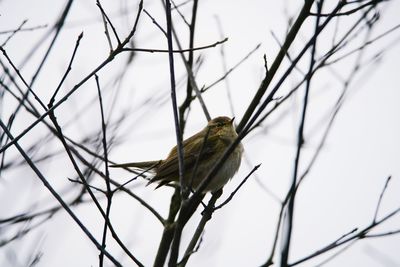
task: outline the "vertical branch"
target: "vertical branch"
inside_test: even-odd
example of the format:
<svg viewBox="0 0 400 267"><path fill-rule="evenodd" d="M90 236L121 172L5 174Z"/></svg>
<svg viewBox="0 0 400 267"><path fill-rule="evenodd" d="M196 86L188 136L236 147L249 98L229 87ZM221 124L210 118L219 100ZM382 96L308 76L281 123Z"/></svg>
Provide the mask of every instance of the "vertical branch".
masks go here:
<svg viewBox="0 0 400 267"><path fill-rule="evenodd" d="M172 28L171 9L171 5L170 0L166 0L166 11L167 31L167 35L169 63L170 78L171 88L171 96L173 112L175 125L175 129L177 144L178 161L179 171L179 178L181 189L181 194L183 198L187 198L186 193L187 189L184 183L183 175L184 171L183 158L184 158L183 151L182 138L178 113L178 109L176 97L176 88L175 79L174 60L173 50L172 35Z"/></svg>
<svg viewBox="0 0 400 267"><path fill-rule="evenodd" d="M193 2L192 13L191 22L189 26L189 49L190 49L188 58L187 63L187 67L191 70L193 69L193 65L194 51L192 50L194 46L194 39L196 22L197 14L198 0L194 0ZM192 94L193 88L191 84L189 74L188 77L186 89L186 98L182 104L179 109L179 117L181 122L182 128L182 134L183 132L185 123L184 118L185 113L186 111L189 107L192 100Z"/></svg>
<svg viewBox="0 0 400 267"><path fill-rule="evenodd" d="M177 214L179 210L181 201L180 196L181 196L180 191L177 187L171 199L170 204L169 214L167 219L164 225L164 229L157 253L153 266L156 267L160 267L164 266L169 249L174 235L175 229L175 225L174 221Z"/></svg>
<svg viewBox="0 0 400 267"><path fill-rule="evenodd" d="M168 267L175 267L178 263L180 243L183 229L188 221L194 213L201 202L205 195L205 193L195 194L199 191L195 191L195 192L192 196L196 195L198 197L195 199L190 198L181 201L181 205L179 215L175 223L174 235L173 238L170 251L170 257Z"/></svg>
<svg viewBox="0 0 400 267"><path fill-rule="evenodd" d="M196 83L192 69L189 67L186 59L183 53L181 51L180 55L186 69L191 87L195 92L200 104L200 105L207 120L207 121L211 121L211 117L208 111L205 103L201 95L201 93ZM174 38L179 49L179 50L183 50L176 32L173 26L172 28L172 32L174 36ZM161 0L164 5L165 9L166 7L164 1L165 0Z"/></svg>
<svg viewBox="0 0 400 267"><path fill-rule="evenodd" d="M167 17L167 34L170 63L171 81L171 92L173 104L175 123L177 129L179 129L179 137L177 132L178 150L178 160L182 199L185 199L189 193L187 185L183 183L183 154L180 145L182 139L183 131L185 124L184 115L192 100L192 90L194 89L199 99L201 105L208 121L211 119L195 81L192 69L193 65L193 57L194 37L197 13L198 0L193 1L191 24L188 26L190 27L189 46L189 60L186 59L182 52L180 54L188 74L187 91L186 98L179 108L179 121L175 115L176 107L176 101L174 84L172 83L173 73L173 66L171 69L171 61L173 64L172 47L172 33L173 33L179 49L182 50L178 37L172 26L171 17L171 6L169 1L163 2ZM154 266L161 266L164 264L167 254L172 242L174 241L173 247L171 250L171 257L170 264L173 264L177 262L179 249L180 235L184 224L181 220L182 216L179 216L177 223L172 224L179 209L176 205L181 205L181 199L177 202L176 191L171 200L170 215L173 214L173 217L169 216L169 220L164 226L164 230Z"/></svg>
<svg viewBox="0 0 400 267"><path fill-rule="evenodd" d="M291 194L289 199L285 221L286 224L284 230L285 231L283 243L283 247L281 251L281 258L280 267L287 267L290 247L292 230L293 224L293 219L295 199L296 191L296 184L301 153L304 142L304 130L306 113L308 104L309 92L311 84L311 78L308 78L306 82L305 94L304 95L302 114L298 131L297 146L294 168L291 186L290 190ZM314 38L313 41L312 46L310 63L308 72L310 75L313 71L315 62L316 44L317 38ZM314 34L317 35L320 19L319 15L316 17L315 30ZM323 0L317 1L318 14L321 14Z"/></svg>
<svg viewBox="0 0 400 267"><path fill-rule="evenodd" d="M106 126L104 116L104 112L102 98L99 81L97 74L95 76L99 100L102 128L102 132L103 134L102 141L104 153L105 167L105 173L106 193L107 203L104 226L103 230L102 243L102 247L105 248L106 246L106 239L107 235L108 223L106 223L110 221L110 213L112 201L113 193L111 189L111 185L109 176L108 159L107 137L106 134ZM102 267L103 265L104 254L101 250L99 257L99 266Z"/></svg>
<svg viewBox="0 0 400 267"><path fill-rule="evenodd" d="M180 194L181 198L181 203L185 201L189 194L189 192L183 177L184 171L183 159L184 157L183 153L182 136L179 122L178 107L176 102L175 79L174 58L172 40L172 29L171 8L171 4L170 0L165 0L165 12L167 20L167 33L168 45L169 67L171 83L171 95L173 112L174 116L175 126L175 130L177 145L178 159L179 175L179 179L181 190ZM177 225L174 225L175 230L171 232L173 240L172 243L174 247L178 247L178 249L172 249L170 257L170 266L175 264L178 258L180 238L181 229L177 229Z"/></svg>

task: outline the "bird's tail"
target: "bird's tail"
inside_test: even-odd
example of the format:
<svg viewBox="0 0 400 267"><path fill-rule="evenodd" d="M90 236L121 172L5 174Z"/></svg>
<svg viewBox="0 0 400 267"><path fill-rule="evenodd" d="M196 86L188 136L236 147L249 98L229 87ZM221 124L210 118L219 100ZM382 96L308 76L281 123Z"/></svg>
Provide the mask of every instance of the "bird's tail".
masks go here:
<svg viewBox="0 0 400 267"><path fill-rule="evenodd" d="M149 170L157 167L161 162L161 160L157 160L159 161L151 161L135 162L119 164L109 165L109 167L118 168L130 168L130 167L134 168L145 169L149 169Z"/></svg>

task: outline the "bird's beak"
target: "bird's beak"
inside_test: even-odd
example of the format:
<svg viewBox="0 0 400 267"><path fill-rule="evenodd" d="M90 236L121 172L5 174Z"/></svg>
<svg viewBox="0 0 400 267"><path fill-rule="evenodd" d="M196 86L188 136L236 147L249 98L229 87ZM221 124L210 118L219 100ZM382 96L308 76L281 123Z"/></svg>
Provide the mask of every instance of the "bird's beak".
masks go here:
<svg viewBox="0 0 400 267"><path fill-rule="evenodd" d="M233 124L234 119L236 118L234 117L230 120L230 124Z"/></svg>

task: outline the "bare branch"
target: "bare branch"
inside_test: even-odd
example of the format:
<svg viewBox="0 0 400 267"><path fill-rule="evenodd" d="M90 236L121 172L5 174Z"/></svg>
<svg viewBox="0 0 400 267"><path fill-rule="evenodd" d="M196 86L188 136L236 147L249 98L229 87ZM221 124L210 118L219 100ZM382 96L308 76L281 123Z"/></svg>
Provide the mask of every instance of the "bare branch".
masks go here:
<svg viewBox="0 0 400 267"><path fill-rule="evenodd" d="M113 24L104 10L99 0L96 0L96 4L99 8L102 14L105 31L107 38L109 42L111 52L113 50L112 47L110 36L109 37L107 26L107 22L109 23L111 27L115 37L118 43L118 45L121 45L121 41L119 37Z"/></svg>
<svg viewBox="0 0 400 267"><path fill-rule="evenodd" d="M215 47L219 45L224 43L224 42L228 41L228 38L226 38L221 41L218 41L212 44L199 47L184 49L176 50L172 50L172 53L179 53L195 51L202 50ZM122 51L142 52L155 53L168 53L171 51L167 50L160 49L144 48L123 48Z"/></svg>
<svg viewBox="0 0 400 267"><path fill-rule="evenodd" d="M377 218L381 203L383 197L385 193L389 183L391 179L391 176L387 176L389 177L387 178L385 184L379 197L379 198L375 212L373 219L373 222L376 222Z"/></svg>
<svg viewBox="0 0 400 267"><path fill-rule="evenodd" d="M242 186L247 180L261 165L262 164L259 164L255 166L250 172L242 181L230 195L226 200L219 205L214 208L214 211L219 209L221 208L230 202L234 196Z"/></svg>
<svg viewBox="0 0 400 267"><path fill-rule="evenodd" d="M27 162L32 169L43 183L44 185L57 200L61 205L66 212L70 215L82 230L86 234L96 247L100 250L117 266L122 266L116 259L103 248L101 246L94 237L83 224L79 219L72 211L57 192L56 192L43 175L20 146L17 141L14 144L17 149ZM0 126L4 132L8 135L11 140L14 140L14 138L8 130L0 118Z"/></svg>

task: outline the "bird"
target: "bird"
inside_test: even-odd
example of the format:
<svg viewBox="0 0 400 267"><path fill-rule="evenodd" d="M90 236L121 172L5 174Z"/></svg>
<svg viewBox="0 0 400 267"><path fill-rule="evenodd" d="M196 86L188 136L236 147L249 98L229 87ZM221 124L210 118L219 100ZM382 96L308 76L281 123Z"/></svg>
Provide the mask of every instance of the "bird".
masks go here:
<svg viewBox="0 0 400 267"><path fill-rule="evenodd" d="M219 116L209 121L206 127L197 133L186 139L182 142L183 158L183 178L185 183L192 191L197 190L203 180L205 180L209 173L225 152L238 136L233 123L234 119L226 116ZM179 163L177 146L174 146L170 151L166 159L162 160L135 162L111 165L109 167L130 168L153 171L154 175L150 180L148 184L159 182L157 188L163 185L172 183L179 185ZM244 150L243 145L239 142L238 144L205 188L202 193L214 192L220 189L233 177L240 167L242 155Z"/></svg>

